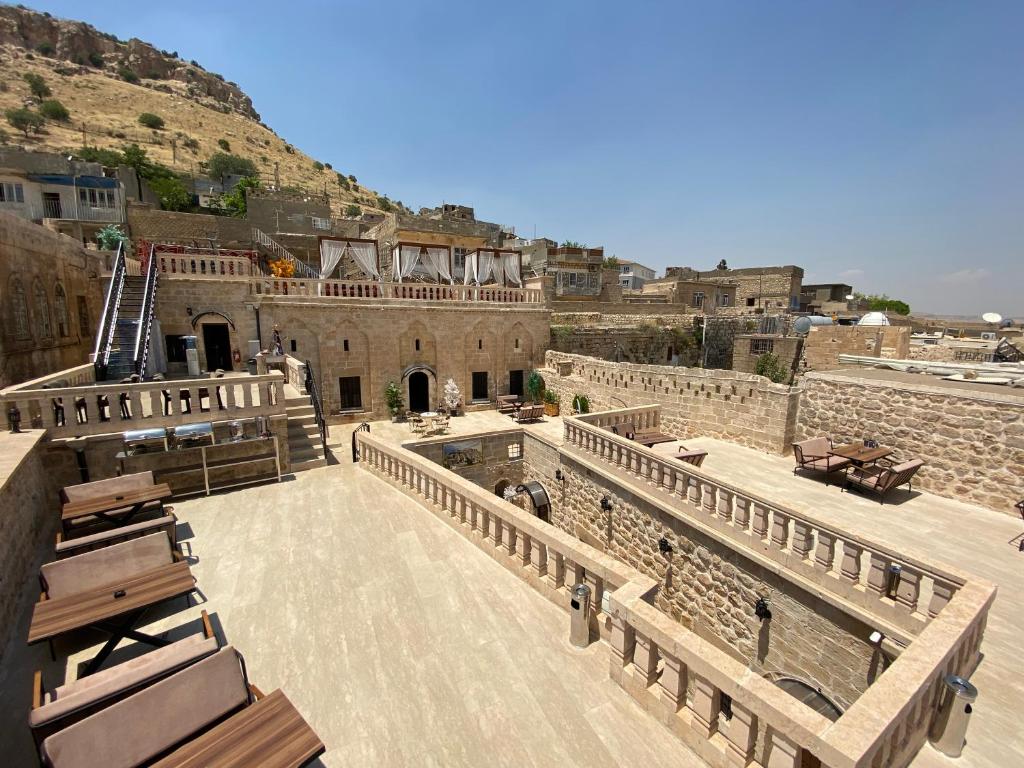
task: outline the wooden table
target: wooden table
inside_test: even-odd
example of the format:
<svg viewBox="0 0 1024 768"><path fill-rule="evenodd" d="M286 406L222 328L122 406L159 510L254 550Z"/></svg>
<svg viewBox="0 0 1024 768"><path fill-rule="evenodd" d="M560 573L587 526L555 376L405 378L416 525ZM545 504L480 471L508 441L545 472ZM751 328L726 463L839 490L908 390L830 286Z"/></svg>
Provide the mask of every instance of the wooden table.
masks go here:
<svg viewBox="0 0 1024 768"><path fill-rule="evenodd" d="M159 647L169 642L131 629L148 607L167 600L187 595L195 589L195 581L186 562L178 561L139 574L121 581L62 598L40 600L34 607L28 635L30 645L87 627L93 627L112 636L87 667L85 675L95 672L120 641L125 637Z"/></svg>
<svg viewBox="0 0 1024 768"><path fill-rule="evenodd" d="M829 451L829 455L845 458L858 467L873 464L879 460L892 454L893 450L884 446L874 447L867 447L861 442L847 444L836 447Z"/></svg>
<svg viewBox="0 0 1024 768"><path fill-rule="evenodd" d="M150 486L126 490L120 493L74 502L69 502L63 505L61 515L62 524L85 516L96 516L118 525L124 525L147 504L154 501L163 501L170 498L172 494L169 485L164 482Z"/></svg>
<svg viewBox="0 0 1024 768"><path fill-rule="evenodd" d="M281 690L275 690L198 737L190 741L163 759L154 764L152 768L268 768L295 768L306 765L325 751L324 744Z"/></svg>

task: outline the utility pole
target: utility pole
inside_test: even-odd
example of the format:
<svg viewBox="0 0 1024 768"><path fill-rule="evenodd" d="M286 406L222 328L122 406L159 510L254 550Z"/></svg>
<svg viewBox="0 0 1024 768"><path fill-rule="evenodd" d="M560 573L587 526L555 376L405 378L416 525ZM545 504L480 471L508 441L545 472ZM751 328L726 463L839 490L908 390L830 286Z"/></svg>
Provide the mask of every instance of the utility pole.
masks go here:
<svg viewBox="0 0 1024 768"><path fill-rule="evenodd" d="M177 162L176 147L176 139L172 138L171 140L172 158L172 166L176 166Z"/></svg>
<svg viewBox="0 0 1024 768"><path fill-rule="evenodd" d="M275 160L274 167L274 177L275 189L280 190L279 166L279 162Z"/></svg>
<svg viewBox="0 0 1024 768"><path fill-rule="evenodd" d="M82 145L83 149L87 147L87 142L86 123L83 121L81 125L82 135Z"/></svg>

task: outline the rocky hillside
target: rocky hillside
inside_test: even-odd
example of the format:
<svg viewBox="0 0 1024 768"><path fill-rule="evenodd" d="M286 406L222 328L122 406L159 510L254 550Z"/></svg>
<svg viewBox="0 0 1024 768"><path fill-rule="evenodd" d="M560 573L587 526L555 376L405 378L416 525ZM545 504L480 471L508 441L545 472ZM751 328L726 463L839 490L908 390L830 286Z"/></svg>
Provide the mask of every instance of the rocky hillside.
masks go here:
<svg viewBox="0 0 1024 768"><path fill-rule="evenodd" d="M46 151L71 152L83 146L116 149L133 142L145 148L150 158L186 176L203 174L203 165L213 153L227 151L253 161L264 183L328 193L338 214L354 203L368 213L389 205L354 178L354 169L341 158L313 159L281 138L261 120L250 99L238 85L191 62L137 39L122 41L83 22L59 19L18 6L0 6L0 113L23 107L40 110L39 98L33 98L25 74L38 74L52 94L45 98L58 101L68 110L68 119L47 119L41 131L24 136L5 121L0 124L0 142ZM153 130L138 123L142 113L158 115L165 124Z"/></svg>

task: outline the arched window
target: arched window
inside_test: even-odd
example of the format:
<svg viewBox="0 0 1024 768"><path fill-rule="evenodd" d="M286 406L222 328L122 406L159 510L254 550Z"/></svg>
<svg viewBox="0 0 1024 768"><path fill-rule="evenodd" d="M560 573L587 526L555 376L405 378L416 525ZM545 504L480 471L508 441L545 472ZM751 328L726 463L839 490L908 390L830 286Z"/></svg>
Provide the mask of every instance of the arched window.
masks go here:
<svg viewBox="0 0 1024 768"><path fill-rule="evenodd" d="M51 319L48 298L41 281L37 279L34 283L33 290L33 299L35 314L35 323L39 339L48 339L52 337Z"/></svg>
<svg viewBox="0 0 1024 768"><path fill-rule="evenodd" d="M15 337L22 338L29 337L28 313L26 297L23 286L19 278L12 277L10 283L11 326Z"/></svg>
<svg viewBox="0 0 1024 768"><path fill-rule="evenodd" d="M55 314L58 333L61 337L66 337L70 335L70 329L66 294L60 282L55 285L54 293L55 301Z"/></svg>

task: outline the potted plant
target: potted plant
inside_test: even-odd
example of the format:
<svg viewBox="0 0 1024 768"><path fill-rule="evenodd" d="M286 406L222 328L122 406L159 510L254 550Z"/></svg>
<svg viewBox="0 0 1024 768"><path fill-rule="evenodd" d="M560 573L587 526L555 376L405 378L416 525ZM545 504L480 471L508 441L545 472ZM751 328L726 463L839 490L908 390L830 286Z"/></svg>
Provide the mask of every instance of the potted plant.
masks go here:
<svg viewBox="0 0 1024 768"><path fill-rule="evenodd" d="M560 412L560 397L552 390L545 390L543 397L544 403L544 413L548 416L558 416Z"/></svg>
<svg viewBox="0 0 1024 768"><path fill-rule="evenodd" d="M526 383L526 392L532 403L537 404L541 402L545 389L545 383L543 378L537 370L531 370Z"/></svg>
<svg viewBox="0 0 1024 768"><path fill-rule="evenodd" d="M589 399L586 395L578 393L574 395L572 402L572 409L575 414L585 414L590 412L590 404Z"/></svg>
<svg viewBox="0 0 1024 768"><path fill-rule="evenodd" d="M389 381L385 389L385 398L386 406L392 418L392 421L398 421L404 405L402 391L399 385L393 381Z"/></svg>
<svg viewBox="0 0 1024 768"><path fill-rule="evenodd" d="M450 415L458 415L462 403L461 392L454 379L449 378L444 385L444 404Z"/></svg>

